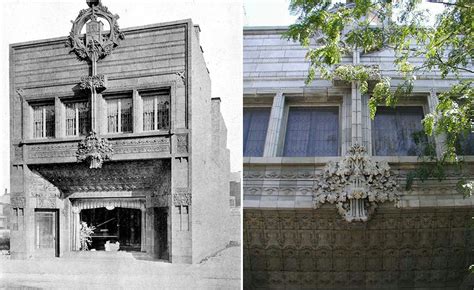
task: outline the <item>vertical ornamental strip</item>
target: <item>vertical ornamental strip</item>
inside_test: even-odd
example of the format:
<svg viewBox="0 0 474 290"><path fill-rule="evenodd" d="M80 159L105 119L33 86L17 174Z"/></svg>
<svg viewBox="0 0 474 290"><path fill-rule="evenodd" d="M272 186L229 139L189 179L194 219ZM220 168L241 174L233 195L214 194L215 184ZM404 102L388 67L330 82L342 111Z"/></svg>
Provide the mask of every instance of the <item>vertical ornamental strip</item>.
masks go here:
<svg viewBox="0 0 474 290"><path fill-rule="evenodd" d="M105 90L107 83L107 76L97 73L97 63L108 55L112 53L113 49L117 47L124 36L120 31L117 22L119 16L111 13L106 6L103 6L100 0L86 0L89 8L81 10L73 23L71 31L66 44L76 55L79 61L88 61L91 65L91 75L81 77L80 88L90 91L91 121L91 131L78 145L78 149L76 154L78 162L85 161L90 162L90 168L101 168L104 161L110 159L113 150L111 145L108 140L99 136L97 132L97 93ZM103 24L99 19L105 19L109 24L111 31L107 34L103 32ZM86 33L85 37L82 36L81 31L85 24L86 28Z"/></svg>

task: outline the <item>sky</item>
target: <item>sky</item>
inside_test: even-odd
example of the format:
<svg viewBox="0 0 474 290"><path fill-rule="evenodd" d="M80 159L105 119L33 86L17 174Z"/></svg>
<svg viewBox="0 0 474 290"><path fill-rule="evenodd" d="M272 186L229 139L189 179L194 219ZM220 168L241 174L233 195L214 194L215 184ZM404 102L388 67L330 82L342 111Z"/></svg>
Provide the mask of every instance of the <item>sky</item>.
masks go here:
<svg viewBox="0 0 474 290"><path fill-rule="evenodd" d="M199 24L201 29L200 40L212 82L212 97L221 97L221 110L228 129L228 147L231 152L231 171L241 171L242 163L242 110L237 108L242 108L242 36L243 6L241 0L173 0L149 1L139 0L134 1L124 0L102 0L103 5L107 6L111 12L120 16L118 23L120 28L124 28L177 20L191 18L194 24ZM0 195L6 187L9 190L9 90L8 71L9 73L8 46L12 43L67 36L71 28L71 20L75 19L81 9L87 8L86 0L63 0L59 1L43 0L0 0L0 115Z"/></svg>

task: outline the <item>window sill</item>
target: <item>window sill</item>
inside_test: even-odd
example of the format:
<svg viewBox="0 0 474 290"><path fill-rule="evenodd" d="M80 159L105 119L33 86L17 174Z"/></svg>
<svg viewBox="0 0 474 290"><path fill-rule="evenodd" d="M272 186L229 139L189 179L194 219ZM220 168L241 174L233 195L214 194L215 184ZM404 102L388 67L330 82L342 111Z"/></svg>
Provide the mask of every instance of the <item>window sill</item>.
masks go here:
<svg viewBox="0 0 474 290"><path fill-rule="evenodd" d="M325 164L331 161L339 161L343 156L332 156L330 157L243 157L243 164L283 164L287 165L294 164ZM420 163L424 162L416 156L372 156L373 161L386 161L389 163ZM474 162L474 157L473 155L459 157L465 162Z"/></svg>
<svg viewBox="0 0 474 290"><path fill-rule="evenodd" d="M162 136L171 135L171 132L168 130L158 130L160 131L155 131L135 133L123 133L103 134L99 136L112 140L115 139L121 139L136 138L154 136ZM70 136L72 137L55 138L33 139L29 139L23 140L19 143L24 145L33 144L46 144L51 143L74 142L78 142L84 139L86 136Z"/></svg>

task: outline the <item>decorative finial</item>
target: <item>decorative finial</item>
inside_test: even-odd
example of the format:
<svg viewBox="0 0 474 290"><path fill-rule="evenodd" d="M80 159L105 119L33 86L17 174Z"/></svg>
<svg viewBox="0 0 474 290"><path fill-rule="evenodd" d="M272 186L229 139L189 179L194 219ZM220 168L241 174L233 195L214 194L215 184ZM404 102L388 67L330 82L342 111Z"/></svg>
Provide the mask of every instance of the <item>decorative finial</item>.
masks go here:
<svg viewBox="0 0 474 290"><path fill-rule="evenodd" d="M87 5L90 7L99 5L101 1L99 0L86 0Z"/></svg>

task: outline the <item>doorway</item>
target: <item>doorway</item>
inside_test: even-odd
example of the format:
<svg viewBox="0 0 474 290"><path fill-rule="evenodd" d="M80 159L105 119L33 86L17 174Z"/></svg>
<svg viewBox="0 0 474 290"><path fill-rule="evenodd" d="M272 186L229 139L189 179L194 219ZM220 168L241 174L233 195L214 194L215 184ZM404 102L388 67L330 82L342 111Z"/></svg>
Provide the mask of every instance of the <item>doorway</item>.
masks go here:
<svg viewBox="0 0 474 290"><path fill-rule="evenodd" d="M58 210L53 210L35 209L35 256L54 257L59 257L59 227Z"/></svg>
<svg viewBox="0 0 474 290"><path fill-rule="evenodd" d="M107 241L113 244L119 243L119 251L141 251L141 210L137 209L116 207L108 209L102 206L101 208L85 209L81 211L80 218L82 222L86 222L88 226L92 226L95 227L92 237L92 242L88 249L100 251L105 249Z"/></svg>

